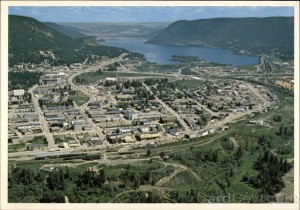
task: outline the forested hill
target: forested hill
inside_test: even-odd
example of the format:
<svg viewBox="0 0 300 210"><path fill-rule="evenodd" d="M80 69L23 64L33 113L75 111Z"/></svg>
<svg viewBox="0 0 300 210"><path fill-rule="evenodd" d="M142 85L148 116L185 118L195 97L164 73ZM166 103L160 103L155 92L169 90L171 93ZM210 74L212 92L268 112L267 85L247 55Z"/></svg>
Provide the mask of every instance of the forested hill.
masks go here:
<svg viewBox="0 0 300 210"><path fill-rule="evenodd" d="M293 58L294 34L294 22L293 17L270 17L266 18L226 18L204 19L189 21L182 20L173 23L163 30L156 36L148 40L148 43L161 44L188 44L193 45L215 47L238 50L244 50L253 54L272 53L278 57L289 59Z"/></svg>
<svg viewBox="0 0 300 210"><path fill-rule="evenodd" d="M35 19L28 17L12 15L9 15L9 64L10 66L24 62L25 63L36 63L47 62L54 65L65 64L70 64L84 61L89 54L104 56L114 57L119 55L126 51L119 48L104 46L92 46L86 43L84 38L75 39L69 37L64 34L46 26L42 23Z"/></svg>
<svg viewBox="0 0 300 210"><path fill-rule="evenodd" d="M72 38L82 38L87 37L86 35L77 31L76 30L76 29L69 26L63 26L55 23L49 22L43 22L43 24L49 27L66 35Z"/></svg>

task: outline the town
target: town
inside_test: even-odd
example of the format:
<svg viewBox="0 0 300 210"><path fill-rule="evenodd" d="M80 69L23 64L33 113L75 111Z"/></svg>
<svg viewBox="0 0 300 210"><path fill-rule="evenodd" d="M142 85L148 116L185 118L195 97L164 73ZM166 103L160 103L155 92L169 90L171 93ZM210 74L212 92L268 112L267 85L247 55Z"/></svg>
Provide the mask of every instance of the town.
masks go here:
<svg viewBox="0 0 300 210"><path fill-rule="evenodd" d="M132 71L122 65L114 77L105 77L105 67L115 63L121 63L127 54L123 54L116 58L99 62L90 67L84 64L74 64L71 70L66 67L43 72L38 84L25 91L24 89L16 89L9 92L9 118L8 143L11 148L9 157L17 157L21 155L42 158L57 155L64 155L86 151L94 151L116 147L123 152L135 148L149 146L155 146L222 133L229 128L229 124L245 117L250 117L248 123L269 126L262 119L250 120L252 116L257 116L272 109L278 102L278 96L266 87L248 82L234 77L216 77L219 67L216 67L211 75L194 66L191 71L199 71L204 75L182 75L177 73L143 74ZM81 80L77 79L83 72L83 68L90 73L103 75L102 79L90 84L80 84ZM278 79L274 80L274 84L291 88L289 81L279 83ZM129 64L131 68L135 65Z"/></svg>
<svg viewBox="0 0 300 210"><path fill-rule="evenodd" d="M3 79L8 78L3 97L1 132L3 139L4 169L2 173L6 196L4 208L26 208L26 203L43 203L49 209L52 203L64 203L76 210L75 204L83 203L96 205L104 203L283 203L296 204L298 198L294 180L298 172L295 146L298 133L294 128L299 122L296 98L298 62L294 58L300 51L294 46L298 29L296 22L298 12L296 6L290 3L285 6L234 7L230 6L177 6L176 2L146 6L108 6L97 2L94 6L47 6L43 7L14 5L4 9L4 30L8 24L8 36L2 37L8 44L8 65L3 67Z"/></svg>

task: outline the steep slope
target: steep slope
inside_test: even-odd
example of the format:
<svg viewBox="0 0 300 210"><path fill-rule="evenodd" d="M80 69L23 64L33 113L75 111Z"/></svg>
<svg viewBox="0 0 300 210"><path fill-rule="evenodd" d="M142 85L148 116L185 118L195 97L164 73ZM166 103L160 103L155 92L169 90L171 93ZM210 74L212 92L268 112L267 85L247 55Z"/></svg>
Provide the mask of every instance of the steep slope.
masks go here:
<svg viewBox="0 0 300 210"><path fill-rule="evenodd" d="M217 47L228 49L240 50L244 50L254 54L268 53L272 53L278 56L287 57L293 57L294 36L294 24L293 17L271 17L267 18L226 18L204 19L189 21L182 20L173 23L163 30L156 36L148 40L148 43L159 44L186 44L202 46Z"/></svg>
<svg viewBox="0 0 300 210"><path fill-rule="evenodd" d="M53 29L48 27L37 20L29 17L10 15L9 18L9 62L10 66L24 62L25 63L37 63L46 62L55 65L64 64L68 65L72 63L81 62L86 59L89 54L112 57L117 56L123 52L125 52L125 50L113 47L103 46L92 46L87 44L84 38L77 39L71 38Z"/></svg>
<svg viewBox="0 0 300 210"><path fill-rule="evenodd" d="M74 29L74 28L67 26L63 26L55 23L49 22L43 22L43 24L57 31L62 33L63 34L72 38L82 38L87 37L86 35L75 30Z"/></svg>

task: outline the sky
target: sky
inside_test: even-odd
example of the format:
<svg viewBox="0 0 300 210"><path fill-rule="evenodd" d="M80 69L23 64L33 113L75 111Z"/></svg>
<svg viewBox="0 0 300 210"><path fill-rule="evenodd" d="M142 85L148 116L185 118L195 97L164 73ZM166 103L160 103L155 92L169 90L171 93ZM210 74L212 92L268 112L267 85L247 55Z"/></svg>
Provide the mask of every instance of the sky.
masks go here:
<svg viewBox="0 0 300 210"><path fill-rule="evenodd" d="M77 6L72 7L68 6L47 7L43 6L38 7L26 6L11 6L9 9L9 14L22 15L32 17L44 22L170 22L178 20L190 20L223 17L259 17L282 16L294 16L293 7L240 7L219 7L221 6L201 7L168 7L157 7L153 6L149 7L118 6L93 6L89 7Z"/></svg>

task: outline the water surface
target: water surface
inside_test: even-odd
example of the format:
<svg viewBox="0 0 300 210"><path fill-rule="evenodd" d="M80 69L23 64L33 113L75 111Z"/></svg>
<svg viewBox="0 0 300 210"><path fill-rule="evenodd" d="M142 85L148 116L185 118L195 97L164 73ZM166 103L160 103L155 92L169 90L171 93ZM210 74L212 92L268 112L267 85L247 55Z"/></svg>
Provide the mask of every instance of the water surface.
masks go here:
<svg viewBox="0 0 300 210"><path fill-rule="evenodd" d="M258 64L259 60L258 57L234 54L232 50L226 50L211 48L204 47L184 46L165 45L151 44L146 44L144 43L146 40L142 38L118 38L103 38L106 40L100 44L114 46L124 48L131 51L142 53L148 61L155 62L159 64L174 64L179 63L171 60L173 55L188 56L194 56L209 61L224 64L228 64L234 66L240 66L253 65Z"/></svg>

